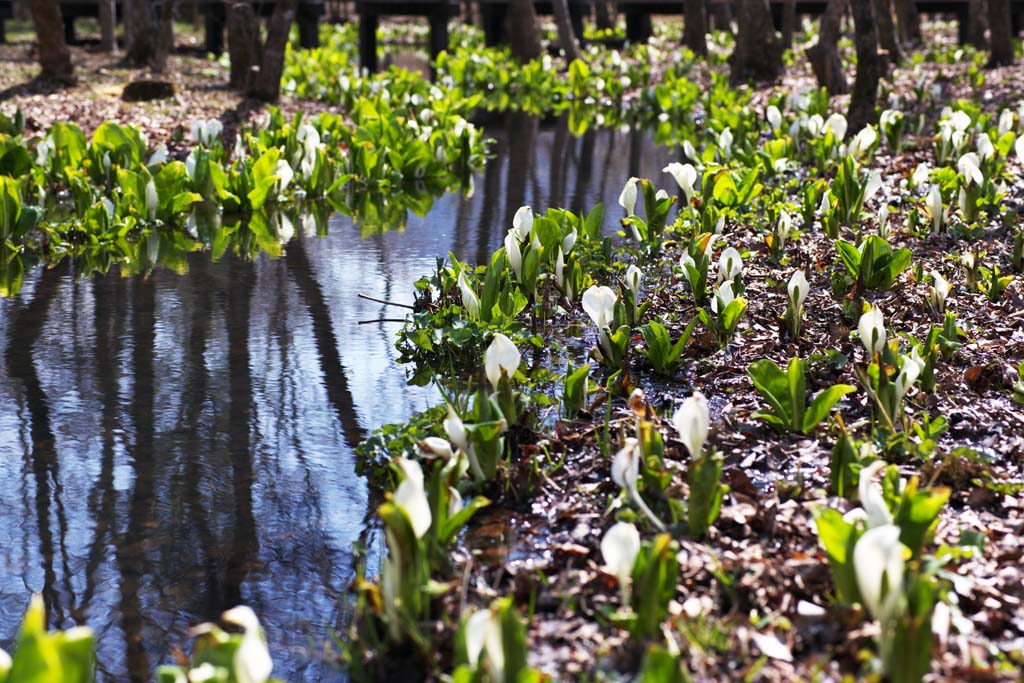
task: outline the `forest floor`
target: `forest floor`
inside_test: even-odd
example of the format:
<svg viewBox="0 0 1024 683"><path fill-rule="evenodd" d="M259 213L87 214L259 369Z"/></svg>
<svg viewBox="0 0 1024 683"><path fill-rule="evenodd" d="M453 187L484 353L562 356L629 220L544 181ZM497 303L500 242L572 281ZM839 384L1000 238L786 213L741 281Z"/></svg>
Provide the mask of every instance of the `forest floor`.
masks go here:
<svg viewBox="0 0 1024 683"><path fill-rule="evenodd" d="M814 390L840 381L857 385L852 369L864 353L829 288L834 244L819 231L807 230L793 248L786 269L768 264L762 234L741 225L729 227L729 243L751 254L744 275L749 304L736 342L721 351L704 335L687 354L701 358L672 381L661 381L639 364L633 382L643 387L652 410L667 418L682 397L700 389L712 402L711 442L724 456L728 496L707 544L680 539L680 600L669 607L687 643L688 666L698 680L835 680L858 671L876 631L860 614L830 604L831 578L809 510L823 503L845 510L850 504L827 495L831 438L779 436L751 417L764 404L747 379L746 366L766 356L783 365L793 355L814 359ZM1024 410L1009 400L1017 364L1024 360L1024 284L1019 276L998 304L954 276L963 244L948 234L913 240L899 232L895 239L912 250L919 272L944 271L953 284L949 302L965 331L964 346L939 367L935 394L914 394L913 411L944 415L949 425L933 454L897 463L905 476L921 476L923 485L949 486L953 494L936 531L936 544L954 546L972 532L984 539L984 552L960 557L949 568L958 602L953 629L941 639L935 681L1018 681L1024 646ZM600 625L602 609L618 600L613 579L601 569L600 539L615 515L608 507L619 491L609 478L609 461L597 451L595 424L584 420L563 425L532 440L548 440L553 453L566 455L565 466L544 479L530 497L482 510L455 559L470 602L480 604L509 593L535 605L529 630L532 662L560 678L583 679L597 668L635 670L641 653L628 645L626 632ZM229 131L266 109L227 89L227 64L202 55L196 35L182 35L168 70L179 91L173 99L129 104L119 98L126 83L145 74L90 46L72 48L79 84L59 91L37 81L34 48L26 39L0 46L0 106L22 109L31 130L46 130L54 121L73 120L88 132L105 120L135 123L154 141L167 141L173 152L185 149L189 123L199 118L219 118ZM924 63L897 70L892 83L895 96L911 103L919 81L939 84L939 100L968 99L990 112L1024 93L1024 68L989 70L980 89L962 77L962 66ZM888 329L922 339L935 319L924 304L925 283L906 275L894 289L869 296L885 311ZM670 250L661 264L646 271L644 289L652 318L688 319L692 311L680 308L682 283L671 267L681 255ZM803 336L795 343L781 337L778 316L785 306L784 284L793 267L803 267L812 286ZM899 155L879 154L874 164L894 188L913 171L928 140L920 138ZM991 262L1009 262L1010 228L990 225L969 247ZM868 423L869 405L862 391L843 404L846 422L855 428ZM616 409L611 429L628 431L636 417L625 407ZM284 112L323 110L323 105L282 97ZM666 458L682 471L685 452L678 442L668 440ZM780 88L808 82L806 64L799 63ZM1008 199L1019 222L1024 188L1018 181ZM752 106L761 109L773 88L759 91Z"/></svg>

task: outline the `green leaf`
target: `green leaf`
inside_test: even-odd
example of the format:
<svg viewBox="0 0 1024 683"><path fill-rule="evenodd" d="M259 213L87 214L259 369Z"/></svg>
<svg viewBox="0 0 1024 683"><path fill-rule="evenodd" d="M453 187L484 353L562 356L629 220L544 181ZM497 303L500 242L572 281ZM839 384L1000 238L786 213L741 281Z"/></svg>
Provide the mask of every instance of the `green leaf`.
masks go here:
<svg viewBox="0 0 1024 683"><path fill-rule="evenodd" d="M803 417L801 428L802 433L807 434L826 418L835 404L844 396L857 390L855 386L844 384L836 384L818 393L813 400Z"/></svg>
<svg viewBox="0 0 1024 683"><path fill-rule="evenodd" d="M790 431L793 427L793 421L789 387L789 379L786 373L773 361L769 359L763 359L748 366L747 372L755 387L761 395L769 404L778 420L765 420L774 426L780 427L784 431ZM755 415L764 419L765 414L760 413Z"/></svg>

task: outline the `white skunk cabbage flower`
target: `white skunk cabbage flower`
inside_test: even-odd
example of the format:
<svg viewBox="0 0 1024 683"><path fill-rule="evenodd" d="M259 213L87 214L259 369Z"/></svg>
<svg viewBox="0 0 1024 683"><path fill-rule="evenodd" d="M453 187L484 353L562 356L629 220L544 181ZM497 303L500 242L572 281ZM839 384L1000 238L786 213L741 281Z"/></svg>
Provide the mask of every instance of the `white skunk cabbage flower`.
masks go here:
<svg viewBox="0 0 1024 683"><path fill-rule="evenodd" d="M630 264L626 271L624 281L626 286L632 294L634 302L639 301L639 293L643 278L642 272L635 264Z"/></svg>
<svg viewBox="0 0 1024 683"><path fill-rule="evenodd" d="M885 349L886 333L882 311L876 305L872 305L869 310L861 315L858 325L859 337L870 357L880 353Z"/></svg>
<svg viewBox="0 0 1024 683"><path fill-rule="evenodd" d="M147 183L145 189L145 200L149 218L151 221L156 219L157 214L159 207L159 201L157 191L154 180L150 179Z"/></svg>
<svg viewBox="0 0 1024 683"><path fill-rule="evenodd" d="M278 161L275 167L273 175L278 176L277 187L277 192L281 193L285 191L294 177L294 171L288 162L282 159Z"/></svg>
<svg viewBox="0 0 1024 683"><path fill-rule="evenodd" d="M1020 135L1015 142L1014 148L1019 161L1024 162L1024 135Z"/></svg>
<svg viewBox="0 0 1024 683"><path fill-rule="evenodd" d="M848 126L847 118L839 113L834 113L825 121L823 131L831 131L837 142L842 142L845 138Z"/></svg>
<svg viewBox="0 0 1024 683"><path fill-rule="evenodd" d="M472 287L469 284L465 276L465 270L460 272L458 279L458 286L460 290L462 304L465 309L470 320L474 321L479 319L480 301Z"/></svg>
<svg viewBox="0 0 1024 683"><path fill-rule="evenodd" d="M246 606L237 606L223 613L221 618L224 622L236 625L243 629L243 635L239 646L234 655L235 678L240 683L266 683L273 669L273 665L265 638L258 619L252 609Z"/></svg>
<svg viewBox="0 0 1024 683"><path fill-rule="evenodd" d="M930 288L927 300L929 306L935 313L942 314L945 310L947 297L950 290L951 286L941 273L936 270L932 270L931 275L933 279L933 284Z"/></svg>
<svg viewBox="0 0 1024 683"><path fill-rule="evenodd" d="M614 323L614 307L617 300L617 295L610 287L593 285L584 292L582 299L582 305L585 311L599 329L609 328Z"/></svg>
<svg viewBox="0 0 1024 683"><path fill-rule="evenodd" d="M219 141L223 130L223 125L220 120L216 119L194 121L190 126L190 130L193 141L200 145L207 146Z"/></svg>
<svg viewBox="0 0 1024 683"><path fill-rule="evenodd" d="M787 291L789 299L793 306L794 312L798 315L801 308L809 292L809 284L806 278L803 270L798 269L793 274L787 286Z"/></svg>
<svg viewBox="0 0 1024 683"><path fill-rule="evenodd" d="M983 161L993 157L996 152L991 140L987 134L982 133L978 138L977 147L977 153L979 158Z"/></svg>
<svg viewBox="0 0 1024 683"><path fill-rule="evenodd" d="M148 160L146 164L147 166L165 163L168 159L168 150L165 143L162 142L158 144L153 153Z"/></svg>
<svg viewBox="0 0 1024 683"><path fill-rule="evenodd" d="M504 244L510 267L520 281L522 277L522 254L515 229L511 229L507 234L504 240Z"/></svg>
<svg viewBox="0 0 1024 683"><path fill-rule="evenodd" d="M910 184L912 188L923 188L928 184L930 176L931 168L927 162L920 162L915 168L910 178Z"/></svg>
<svg viewBox="0 0 1024 683"><path fill-rule="evenodd" d="M534 220L534 212L530 206L522 206L516 212L513 218L513 226L512 230L520 242L525 241L530 235L532 231Z"/></svg>
<svg viewBox="0 0 1024 683"><path fill-rule="evenodd" d="M869 125L862 129L851 141L848 146L848 153L856 158L858 158L866 154L875 143L877 139L877 133L873 126Z"/></svg>
<svg viewBox="0 0 1024 683"><path fill-rule="evenodd" d="M729 127L726 127L720 134L718 138L718 147L727 157L730 155L732 146L734 141L734 136Z"/></svg>
<svg viewBox="0 0 1024 683"><path fill-rule="evenodd" d="M424 482L422 470L418 462L403 457L398 459L398 464L403 473L403 478L393 494L393 500L407 515L417 538L422 538L430 528L432 521L431 508L424 487Z"/></svg>
<svg viewBox="0 0 1024 683"><path fill-rule="evenodd" d="M493 388L497 390L501 377L505 375L511 379L521 363L521 355L515 344L504 334L496 333L484 355L485 373Z"/></svg>
<svg viewBox="0 0 1024 683"><path fill-rule="evenodd" d="M487 657L486 661L491 679L503 683L505 663L501 623L496 613L490 609L483 609L475 612L467 620L464 633L467 656L471 665L475 668L479 666L481 657L486 652Z"/></svg>
<svg viewBox="0 0 1024 683"><path fill-rule="evenodd" d="M892 524L887 524L869 529L857 540L853 553L853 563L858 586L864 605L874 617L884 624L889 623L897 616L901 595L903 591L904 547L900 542L900 528Z"/></svg>
<svg viewBox="0 0 1024 683"><path fill-rule="evenodd" d="M635 206L637 201L638 191L637 185L640 179L632 176L625 184L621 193L618 199L618 203L625 209L628 215L634 215Z"/></svg>
<svg viewBox="0 0 1024 683"><path fill-rule="evenodd" d="M697 179L697 172L693 165L674 162L661 169L665 173L670 173L686 197L686 204L690 204L695 193L694 185Z"/></svg>
<svg viewBox="0 0 1024 683"><path fill-rule="evenodd" d="M629 588L631 582L633 569L640 549L641 543L639 532L633 524L624 522L618 522L607 531L601 542L601 551L607 569L617 577L623 597L623 602L628 602Z"/></svg>
<svg viewBox="0 0 1024 683"><path fill-rule="evenodd" d="M766 118L773 131L778 131L782 125L782 114L776 105L769 105L766 111Z"/></svg>
<svg viewBox="0 0 1024 683"><path fill-rule="evenodd" d="M910 355L903 355L901 370L895 381L895 395L897 405L901 403L903 398L909 390L916 382L924 368L925 364L916 347L912 351Z"/></svg>
<svg viewBox="0 0 1024 683"><path fill-rule="evenodd" d="M941 193L937 185L933 185L929 192L926 207L932 218L933 232L939 232L944 222L944 210Z"/></svg>
<svg viewBox="0 0 1024 683"><path fill-rule="evenodd" d="M707 438L710 420L707 400L701 392L695 392L692 396L688 397L675 412L672 419L673 425L690 454L691 458L699 458Z"/></svg>
<svg viewBox="0 0 1024 683"><path fill-rule="evenodd" d="M731 282L737 277L742 274L743 266L743 261L739 252L733 247L727 247L721 254L718 265L718 282L728 281Z"/></svg>
<svg viewBox="0 0 1024 683"><path fill-rule="evenodd" d="M972 152L970 152L961 156L957 163L957 169L967 182L968 186L972 184L980 185L984 184L984 176L980 169L980 161L978 155Z"/></svg>
<svg viewBox="0 0 1024 683"><path fill-rule="evenodd" d="M876 475L888 466L884 460L875 460L861 471L858 483L858 496L862 510L854 510L843 517L848 521L852 522L856 517L863 517L868 528L873 528L893 523L893 517L884 499L881 486L875 479Z"/></svg>
<svg viewBox="0 0 1024 683"><path fill-rule="evenodd" d="M719 314L723 312L735 298L732 286L733 282L729 280L714 288L715 296L711 302L711 308L714 313Z"/></svg>

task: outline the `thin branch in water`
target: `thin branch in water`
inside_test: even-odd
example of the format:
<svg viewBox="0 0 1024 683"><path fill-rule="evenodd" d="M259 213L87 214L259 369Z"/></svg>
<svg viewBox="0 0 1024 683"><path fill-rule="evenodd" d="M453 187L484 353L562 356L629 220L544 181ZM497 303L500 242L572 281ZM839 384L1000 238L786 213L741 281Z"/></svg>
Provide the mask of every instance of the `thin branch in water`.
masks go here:
<svg viewBox="0 0 1024 683"><path fill-rule="evenodd" d="M395 318L382 318L370 320L358 321L358 325L369 324L387 322L398 322L403 323L407 321L405 319Z"/></svg>
<svg viewBox="0 0 1024 683"><path fill-rule="evenodd" d="M414 306L406 304L393 302L375 298L358 292L357 296L360 298L382 304L387 305L410 309L410 310L414 310Z"/></svg>

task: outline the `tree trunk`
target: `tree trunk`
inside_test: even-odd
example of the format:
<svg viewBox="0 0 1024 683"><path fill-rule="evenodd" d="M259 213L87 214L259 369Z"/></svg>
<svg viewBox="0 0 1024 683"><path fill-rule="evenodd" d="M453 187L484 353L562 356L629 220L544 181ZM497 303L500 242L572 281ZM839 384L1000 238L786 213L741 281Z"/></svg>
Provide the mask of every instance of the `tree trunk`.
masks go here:
<svg viewBox="0 0 1024 683"><path fill-rule="evenodd" d="M827 90L830 95L845 94L849 92L849 85L843 69L838 50L838 40L840 36L842 16L846 5L846 0L828 0L825 11L820 20L818 41L807 49L805 53L811 65L819 85Z"/></svg>
<svg viewBox="0 0 1024 683"><path fill-rule="evenodd" d="M872 7L876 23L879 45L887 54L882 66L889 64L895 65L901 61L902 57L896 35L895 27L892 16L891 0L872 0Z"/></svg>
<svg viewBox="0 0 1024 683"><path fill-rule="evenodd" d="M988 15L990 30L991 56L989 63L989 67L1012 65L1014 60L1012 40L1011 16L1009 0L988 0Z"/></svg>
<svg viewBox="0 0 1024 683"><path fill-rule="evenodd" d="M174 40L173 26L174 0L163 0L159 22L158 35L150 64L153 72L160 75L165 72L168 57L173 48Z"/></svg>
<svg viewBox="0 0 1024 683"><path fill-rule="evenodd" d="M736 8L738 29L735 48L731 58L731 80L734 84L752 81L774 81L780 76L783 70L782 58L783 48L776 35L769 6L767 0L738 0L735 4Z"/></svg>
<svg viewBox="0 0 1024 683"><path fill-rule="evenodd" d="M595 0L594 4L596 23L597 28L601 30L606 30L614 28L615 22L615 13L609 0Z"/></svg>
<svg viewBox="0 0 1024 683"><path fill-rule="evenodd" d="M253 76L248 94L256 99L268 102L275 102L279 99L281 79L283 72L285 54L290 31L296 12L297 0L279 0L269 21L266 41L264 45L262 62L258 73Z"/></svg>
<svg viewBox="0 0 1024 683"><path fill-rule="evenodd" d="M31 0L31 12L39 47L39 58L41 69L41 78L72 84L75 80L69 49L64 40L64 27L60 7L57 0Z"/></svg>
<svg viewBox="0 0 1024 683"><path fill-rule="evenodd" d="M552 0L552 7L555 15L560 45L565 54L567 61L571 62L575 60L580 59L581 55L577 36L575 36L570 17L567 0Z"/></svg>
<svg viewBox="0 0 1024 683"><path fill-rule="evenodd" d="M916 46L922 44L923 40L921 30L921 21L914 0L894 0L894 5L897 17L900 40L905 43Z"/></svg>
<svg viewBox="0 0 1024 683"><path fill-rule="evenodd" d="M230 59L230 87L243 91L248 90L260 49L259 27L252 4L248 2L242 1L233 3L227 6L227 22L228 44Z"/></svg>
<svg viewBox="0 0 1024 683"><path fill-rule="evenodd" d="M967 42L981 52L989 49L988 41L986 37L989 27L988 15L991 5L986 9L986 0L969 0L968 5L966 33Z"/></svg>
<svg viewBox="0 0 1024 683"><path fill-rule="evenodd" d="M153 38L157 31L156 23L148 0L123 0L122 4L124 16L125 47L127 61L134 66L143 66L149 64L155 51L156 43Z"/></svg>
<svg viewBox="0 0 1024 683"><path fill-rule="evenodd" d="M703 56L707 54L706 36L708 27L705 0L685 0L684 11L684 44L698 56Z"/></svg>
<svg viewBox="0 0 1024 683"><path fill-rule="evenodd" d="M878 40L872 8L872 0L851 0L852 11L855 28L855 43L857 59L856 75L847 116L850 131L858 131L867 125L874 122L876 117L875 109L881 72L881 68L878 50Z"/></svg>
<svg viewBox="0 0 1024 683"><path fill-rule="evenodd" d="M98 0L99 23L101 32L101 49L105 52L112 53L116 53L117 49L116 36L116 7L115 0Z"/></svg>
<svg viewBox="0 0 1024 683"><path fill-rule="evenodd" d="M793 37L797 29L797 23L796 0L784 0L781 13L782 17L781 26L782 44L785 49L791 49L793 42Z"/></svg>
<svg viewBox="0 0 1024 683"><path fill-rule="evenodd" d="M506 19L507 21L506 34L510 41L510 47L512 54L521 64L537 58L541 55L542 49L541 40L536 11L532 0L510 0Z"/></svg>

